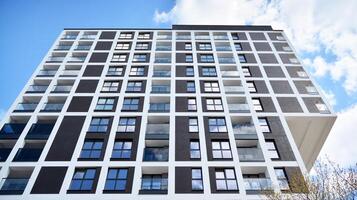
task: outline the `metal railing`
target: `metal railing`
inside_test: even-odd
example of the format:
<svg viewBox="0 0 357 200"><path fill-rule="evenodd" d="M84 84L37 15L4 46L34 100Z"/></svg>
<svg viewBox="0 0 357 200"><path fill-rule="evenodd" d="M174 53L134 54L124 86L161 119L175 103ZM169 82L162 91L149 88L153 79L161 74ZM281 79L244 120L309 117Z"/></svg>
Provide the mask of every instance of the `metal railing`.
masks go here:
<svg viewBox="0 0 357 200"><path fill-rule="evenodd" d="M155 63L171 63L171 58L155 58Z"/></svg>
<svg viewBox="0 0 357 200"><path fill-rule="evenodd" d="M144 150L144 154L143 161L168 161L168 157L169 149L166 147L157 147L159 148L151 147L146 147Z"/></svg>
<svg viewBox="0 0 357 200"><path fill-rule="evenodd" d="M217 46L216 44L216 50L219 51L231 51L232 50L230 46Z"/></svg>
<svg viewBox="0 0 357 200"><path fill-rule="evenodd" d="M56 46L54 50L69 50L71 47L71 45L60 45Z"/></svg>
<svg viewBox="0 0 357 200"><path fill-rule="evenodd" d="M239 76L239 75L238 71L221 71L222 76L225 77L235 77Z"/></svg>
<svg viewBox="0 0 357 200"><path fill-rule="evenodd" d="M23 162L38 161L39 158L41 154L43 149L41 148L19 148L19 149L16 154L14 158L14 161Z"/></svg>
<svg viewBox="0 0 357 200"><path fill-rule="evenodd" d="M167 190L168 188L168 179L166 178L142 178L142 181L141 190ZM147 183L149 184L144 184Z"/></svg>
<svg viewBox="0 0 357 200"><path fill-rule="evenodd" d="M48 85L31 85L27 90L27 92L40 92L38 93L42 92L45 92L48 87Z"/></svg>
<svg viewBox="0 0 357 200"><path fill-rule="evenodd" d="M81 70L65 70L61 72L60 76L65 77L74 77L78 76L78 75L80 71Z"/></svg>
<svg viewBox="0 0 357 200"><path fill-rule="evenodd" d="M218 57L218 62L221 63L225 64L228 63L230 64L235 63L235 59L233 58L222 57Z"/></svg>
<svg viewBox="0 0 357 200"><path fill-rule="evenodd" d="M156 51L171 51L172 47L171 49L171 46L156 46Z"/></svg>
<svg viewBox="0 0 357 200"><path fill-rule="evenodd" d="M70 57L68 61L69 62L84 62L86 58L85 56L79 56L81 57L77 56L79 57Z"/></svg>
<svg viewBox="0 0 357 200"><path fill-rule="evenodd" d="M52 56L50 57L48 57L47 62L62 62L65 58L66 57Z"/></svg>
<svg viewBox="0 0 357 200"><path fill-rule="evenodd" d="M92 47L89 45L80 45L76 46L77 47L73 50L88 50Z"/></svg>
<svg viewBox="0 0 357 200"><path fill-rule="evenodd" d="M87 39L94 40L96 37L96 35L93 35L90 34L86 35L82 35L80 39Z"/></svg>
<svg viewBox="0 0 357 200"><path fill-rule="evenodd" d="M64 35L61 39L69 40L73 40L77 38L77 35Z"/></svg>

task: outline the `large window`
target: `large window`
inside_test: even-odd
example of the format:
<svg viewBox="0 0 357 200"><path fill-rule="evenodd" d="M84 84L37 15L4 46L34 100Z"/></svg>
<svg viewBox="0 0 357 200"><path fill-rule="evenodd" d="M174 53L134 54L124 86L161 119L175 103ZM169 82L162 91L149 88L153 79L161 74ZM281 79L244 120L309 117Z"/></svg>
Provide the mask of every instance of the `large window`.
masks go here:
<svg viewBox="0 0 357 200"><path fill-rule="evenodd" d="M111 62L126 62L127 58L127 54L113 54L113 56L111 60Z"/></svg>
<svg viewBox="0 0 357 200"><path fill-rule="evenodd" d="M192 54L186 54L185 57L185 62L193 62L193 58Z"/></svg>
<svg viewBox="0 0 357 200"><path fill-rule="evenodd" d="M138 50L148 50L149 48L149 43L143 42L138 42L137 44L136 42L136 46L135 49Z"/></svg>
<svg viewBox="0 0 357 200"><path fill-rule="evenodd" d="M127 185L128 169L118 168L109 168L106 181L104 190L115 191L123 191L125 190Z"/></svg>
<svg viewBox="0 0 357 200"><path fill-rule="evenodd" d="M146 62L147 60L147 55L145 54L134 54L133 61L134 62Z"/></svg>
<svg viewBox="0 0 357 200"><path fill-rule="evenodd" d="M80 154L80 158L95 159L96 159L100 158L103 145L103 141L101 140L92 140L87 139L84 143Z"/></svg>
<svg viewBox="0 0 357 200"><path fill-rule="evenodd" d="M107 76L119 76L123 75L123 67L115 66L110 66L107 73Z"/></svg>
<svg viewBox="0 0 357 200"><path fill-rule="evenodd" d="M195 92L195 82L193 81L187 81L186 86L186 91L189 92Z"/></svg>
<svg viewBox="0 0 357 200"><path fill-rule="evenodd" d="M263 133L270 133L271 131L269 126L268 121L266 117L260 117L259 119L258 117L259 123L259 125Z"/></svg>
<svg viewBox="0 0 357 200"><path fill-rule="evenodd" d="M228 141L212 141L212 154L214 159L228 159L232 158L232 156L230 146Z"/></svg>
<svg viewBox="0 0 357 200"><path fill-rule="evenodd" d="M261 102L259 98L252 98L253 107L255 111L263 111L263 106L262 108Z"/></svg>
<svg viewBox="0 0 357 200"><path fill-rule="evenodd" d="M125 43L119 42L121 43L117 43L115 50L129 50L130 46L130 43Z"/></svg>
<svg viewBox="0 0 357 200"><path fill-rule="evenodd" d="M139 33L138 37L136 38L139 39L150 39L150 35L152 34L148 33Z"/></svg>
<svg viewBox="0 0 357 200"><path fill-rule="evenodd" d="M121 117L119 121L119 123L117 131L120 132L133 132L135 131L136 119L135 117Z"/></svg>
<svg viewBox="0 0 357 200"><path fill-rule="evenodd" d="M193 159L200 159L201 157L200 149L200 145L198 140L193 140L191 141L190 142L190 158Z"/></svg>
<svg viewBox="0 0 357 200"><path fill-rule="evenodd" d="M188 105L187 110L190 111L196 111L197 109L196 99L194 98L188 98Z"/></svg>
<svg viewBox="0 0 357 200"><path fill-rule="evenodd" d="M266 143L265 141L267 148L269 156L268 154L268 156L272 159L277 159L281 158L279 156L279 154L274 141L270 140L266 140Z"/></svg>
<svg viewBox="0 0 357 200"><path fill-rule="evenodd" d="M74 174L70 185L69 190L84 191L91 191L93 187L93 184L96 173L96 170L94 169L76 169Z"/></svg>
<svg viewBox="0 0 357 200"><path fill-rule="evenodd" d="M202 76L214 77L217 76L216 69L215 67L202 67Z"/></svg>
<svg viewBox="0 0 357 200"><path fill-rule="evenodd" d="M237 182L236 177L234 170L235 169L216 169L215 173L216 183L216 189L219 190L238 190Z"/></svg>
<svg viewBox="0 0 357 200"><path fill-rule="evenodd" d="M125 98L123 104L122 110L135 111L137 111L139 107L139 98Z"/></svg>
<svg viewBox="0 0 357 200"><path fill-rule="evenodd" d="M185 50L192 50L192 44L190 43L185 43Z"/></svg>
<svg viewBox="0 0 357 200"><path fill-rule="evenodd" d="M103 86L101 91L104 92L117 92L119 89L119 82L117 81L105 81L103 84Z"/></svg>
<svg viewBox="0 0 357 200"><path fill-rule="evenodd" d="M189 66L187 67L186 68L186 76L191 76L189 77L194 76L194 68L190 66Z"/></svg>
<svg viewBox="0 0 357 200"><path fill-rule="evenodd" d="M200 61L204 63L213 63L214 62L214 58L213 55L209 54L205 54L207 55L201 55L200 57Z"/></svg>
<svg viewBox="0 0 357 200"><path fill-rule="evenodd" d="M197 117L190 117L189 120L189 132L198 132L199 128L198 127L198 121Z"/></svg>
<svg viewBox="0 0 357 200"><path fill-rule="evenodd" d="M206 82L208 81L204 82L204 91L207 92L211 93L216 92L220 92L219 86L218 82L214 81Z"/></svg>
<svg viewBox="0 0 357 200"><path fill-rule="evenodd" d="M115 101L115 98L99 98L96 106L95 110L99 110L108 111L113 110Z"/></svg>
<svg viewBox="0 0 357 200"><path fill-rule="evenodd" d="M206 101L207 110L210 111L223 111L223 109L222 100L218 98L207 98Z"/></svg>
<svg viewBox="0 0 357 200"><path fill-rule="evenodd" d="M228 132L227 131L226 123L224 118L210 118L208 119L209 125L209 132L214 133Z"/></svg>
<svg viewBox="0 0 357 200"><path fill-rule="evenodd" d="M192 190L203 190L203 183L202 172L200 168L194 168L191 170L192 178Z"/></svg>
<svg viewBox="0 0 357 200"><path fill-rule="evenodd" d="M132 142L130 141L115 141L112 154L112 158L126 159L130 159L131 158L132 146Z"/></svg>
<svg viewBox="0 0 357 200"><path fill-rule="evenodd" d="M135 67L131 67L129 75L132 76L144 76L145 74L144 75L145 71L145 68L142 66L133 66Z"/></svg>
<svg viewBox="0 0 357 200"><path fill-rule="evenodd" d="M106 132L109 124L109 118L107 117L93 117L90 124L88 131L91 132Z"/></svg>
<svg viewBox="0 0 357 200"><path fill-rule="evenodd" d="M127 85L127 86L126 92L141 92L142 88L142 83L143 85L142 81L129 81Z"/></svg>
<svg viewBox="0 0 357 200"><path fill-rule="evenodd" d="M212 50L212 45L209 43L199 43L199 50Z"/></svg>

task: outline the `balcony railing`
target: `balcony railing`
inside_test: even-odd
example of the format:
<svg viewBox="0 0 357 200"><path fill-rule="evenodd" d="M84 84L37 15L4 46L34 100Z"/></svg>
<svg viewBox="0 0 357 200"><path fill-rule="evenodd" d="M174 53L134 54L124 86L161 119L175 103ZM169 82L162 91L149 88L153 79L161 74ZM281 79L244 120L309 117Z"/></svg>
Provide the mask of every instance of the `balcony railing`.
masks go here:
<svg viewBox="0 0 357 200"><path fill-rule="evenodd" d="M81 70L65 70L61 72L60 76L63 77L77 77L80 71Z"/></svg>
<svg viewBox="0 0 357 200"><path fill-rule="evenodd" d="M22 194L25 189L29 179L27 178L3 178L0 184L1 185L0 194Z"/></svg>
<svg viewBox="0 0 357 200"><path fill-rule="evenodd" d="M64 104L62 103L48 103L44 104L44 105L41 111L44 112L59 112L61 111Z"/></svg>
<svg viewBox="0 0 357 200"><path fill-rule="evenodd" d="M6 160L8 157L12 149L10 148L0 148L0 161L2 162L6 161Z"/></svg>
<svg viewBox="0 0 357 200"><path fill-rule="evenodd" d="M191 36L189 35L177 35L176 38L176 40L191 40Z"/></svg>
<svg viewBox="0 0 357 200"><path fill-rule="evenodd" d="M8 138L15 139L19 137L26 125L26 123L7 123L6 125L5 123L0 131L0 138Z"/></svg>
<svg viewBox="0 0 357 200"><path fill-rule="evenodd" d="M36 108L38 104L39 103L19 103L18 105L17 103L15 110L13 111L18 112L33 112Z"/></svg>
<svg viewBox="0 0 357 200"><path fill-rule="evenodd" d="M73 40L77 38L77 35L65 35L60 39L69 40Z"/></svg>
<svg viewBox="0 0 357 200"><path fill-rule="evenodd" d="M162 85L153 85L152 87L152 91L150 92L155 93L170 93L170 86Z"/></svg>
<svg viewBox="0 0 357 200"><path fill-rule="evenodd" d="M37 124L33 124L30 129L26 136L26 139L47 139L52 131L54 124L46 123L35 123Z"/></svg>
<svg viewBox="0 0 357 200"><path fill-rule="evenodd" d="M71 85L55 85L53 90L51 91L54 93L69 93L72 87Z"/></svg>
<svg viewBox="0 0 357 200"><path fill-rule="evenodd" d="M228 40L228 36L224 35L217 35L212 37L216 40Z"/></svg>
<svg viewBox="0 0 357 200"><path fill-rule="evenodd" d="M155 63L171 63L171 58L155 58Z"/></svg>
<svg viewBox="0 0 357 200"><path fill-rule="evenodd" d="M238 71L221 71L222 77L238 77L239 75Z"/></svg>
<svg viewBox="0 0 357 200"><path fill-rule="evenodd" d="M264 178L244 178L244 183L246 191L247 190L271 190L272 188L272 183L270 179Z"/></svg>
<svg viewBox="0 0 357 200"><path fill-rule="evenodd" d="M96 39L96 35L92 35L90 34L88 35L83 35L82 34L81 39L85 39L92 40Z"/></svg>
<svg viewBox="0 0 357 200"><path fill-rule="evenodd" d="M71 45L59 45L57 46L56 46L54 50L59 50L57 51L65 50L69 50L71 47Z"/></svg>
<svg viewBox="0 0 357 200"><path fill-rule="evenodd" d="M50 56L52 57L48 57L47 62L61 62L65 59L64 55L63 57L57 56Z"/></svg>
<svg viewBox="0 0 357 200"><path fill-rule="evenodd" d="M218 62L224 64L230 64L235 63L235 62L234 58L219 57L218 58Z"/></svg>
<svg viewBox="0 0 357 200"><path fill-rule="evenodd" d="M15 156L13 161L20 162L33 162L38 161L39 158L41 154L43 149L41 148L20 148L17 152Z"/></svg>
<svg viewBox="0 0 357 200"><path fill-rule="evenodd" d="M79 56L77 57L70 57L68 61L69 62L84 62L86 58L86 56Z"/></svg>
<svg viewBox="0 0 357 200"><path fill-rule="evenodd" d="M168 179L166 178L161 177L155 178L157 177L151 178L144 178L143 176L142 181L142 183L140 192L138 193L145 194L167 194L168 184ZM158 176L160 176L159 174Z"/></svg>
<svg viewBox="0 0 357 200"><path fill-rule="evenodd" d="M261 149L257 148L237 148L238 153L239 157L239 160L243 162L264 162L264 157L262 153Z"/></svg>
<svg viewBox="0 0 357 200"><path fill-rule="evenodd" d="M210 36L204 36L196 35L195 38L197 40L210 40Z"/></svg>
<svg viewBox="0 0 357 200"><path fill-rule="evenodd" d="M45 92L48 87L48 85L30 85L26 92L29 93L41 93Z"/></svg>
<svg viewBox="0 0 357 200"><path fill-rule="evenodd" d="M231 51L231 47L229 46L216 46L216 50L219 51Z"/></svg>
<svg viewBox="0 0 357 200"><path fill-rule="evenodd" d="M78 51L81 50L90 50L91 46L92 45L79 45L75 47L77 48L73 49Z"/></svg>
<svg viewBox="0 0 357 200"><path fill-rule="evenodd" d="M37 77L52 77L56 74L57 70L40 70L37 75Z"/></svg>
<svg viewBox="0 0 357 200"><path fill-rule="evenodd" d="M146 133L147 134L163 134L168 135L169 133L170 125L168 124L162 123L164 124L147 124Z"/></svg>
<svg viewBox="0 0 357 200"><path fill-rule="evenodd" d="M156 51L171 51L171 46L156 46Z"/></svg>
<svg viewBox="0 0 357 200"><path fill-rule="evenodd" d="M249 105L247 104L228 104L229 111L232 112L249 112L250 110Z"/></svg>
<svg viewBox="0 0 357 200"><path fill-rule="evenodd" d="M251 135L249 134L255 135L257 134L256 131L254 124L248 123L244 123L246 124L233 124L233 130L234 134L238 134Z"/></svg>
<svg viewBox="0 0 357 200"><path fill-rule="evenodd" d="M150 106L149 111L152 112L169 112L170 110L170 104L168 103L150 103Z"/></svg>
<svg viewBox="0 0 357 200"><path fill-rule="evenodd" d="M169 149L167 147L161 148L148 147L144 149L144 155L143 160L146 161L168 161L168 153Z"/></svg>
<svg viewBox="0 0 357 200"><path fill-rule="evenodd" d="M224 86L225 92L228 93L244 93L244 88L241 86Z"/></svg>
<svg viewBox="0 0 357 200"><path fill-rule="evenodd" d="M171 71L167 70L154 70L153 72L153 76L156 77L170 77L171 75Z"/></svg>

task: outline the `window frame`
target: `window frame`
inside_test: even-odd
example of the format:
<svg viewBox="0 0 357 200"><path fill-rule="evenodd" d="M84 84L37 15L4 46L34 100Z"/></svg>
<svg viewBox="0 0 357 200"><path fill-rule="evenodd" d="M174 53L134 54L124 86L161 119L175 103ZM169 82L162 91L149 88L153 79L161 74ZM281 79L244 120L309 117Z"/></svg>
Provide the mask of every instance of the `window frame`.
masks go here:
<svg viewBox="0 0 357 200"><path fill-rule="evenodd" d="M111 156L111 159L116 160L114 159L123 160L130 160L132 157L133 145L133 141L127 140L115 140L114 143ZM117 155L115 157L115 154L119 154ZM117 144L117 143L121 143L122 144ZM116 147L120 147L121 148L116 148ZM128 145L130 146L125 146ZM128 148L129 147L131 148Z"/></svg>
<svg viewBox="0 0 357 200"><path fill-rule="evenodd" d="M280 160L280 156L279 152L277 148L277 146L274 140L265 140L265 145L267 149L268 155L268 157L272 160Z"/></svg>
<svg viewBox="0 0 357 200"><path fill-rule="evenodd" d="M104 191L117 191L124 192L127 188L129 169L127 168L109 168L108 170L106 179L104 187ZM108 185L107 185L109 181L114 183L113 187L112 189L108 188ZM124 188L120 187L120 189L117 188L117 184L122 183L124 182ZM125 171L125 178L120 175L121 171ZM110 175L111 171L114 171L115 169L115 176Z"/></svg>
<svg viewBox="0 0 357 200"><path fill-rule="evenodd" d="M73 174L69 188L69 191L86 191L88 192L93 190L94 182L96 178L97 170L94 168L76 168ZM74 182L79 182L79 188L73 188ZM83 183L85 183L90 184L90 188L83 188ZM87 176L89 172L93 172L93 176L87 177L89 176ZM80 179L77 174L77 173L83 173L83 177L82 175ZM91 173L90 175L92 175Z"/></svg>
<svg viewBox="0 0 357 200"><path fill-rule="evenodd" d="M201 68L202 74L202 76L205 77L217 77L217 74L216 67L212 66L204 66Z"/></svg>
<svg viewBox="0 0 357 200"><path fill-rule="evenodd" d="M187 101L187 110L190 111L197 111L197 103L196 98L188 98Z"/></svg>
<svg viewBox="0 0 357 200"><path fill-rule="evenodd" d="M192 191L203 191L204 189L203 182L202 169L200 168L191 168L191 187ZM194 176L194 171L198 171L199 169L199 172L200 176L198 177ZM193 183L196 182L200 185L198 188L194 188L194 184L195 186L197 185Z"/></svg>
<svg viewBox="0 0 357 200"><path fill-rule="evenodd" d="M231 160L233 158L232 155L231 147L229 141L230 140L213 140L211 141L212 153L212 158L216 160L223 160L227 159ZM220 148L215 148L215 147L219 147Z"/></svg>
<svg viewBox="0 0 357 200"><path fill-rule="evenodd" d="M122 133L134 133L136 128L136 117L120 117L119 120L117 130L117 132Z"/></svg>
<svg viewBox="0 0 357 200"><path fill-rule="evenodd" d="M107 132L110 121L110 118L108 117L92 117L88 130L88 132L102 133L106 133ZM105 127L105 130L101 131L98 131L103 127ZM94 124L94 122L95 122L98 121L98 124ZM104 121L106 123L101 123Z"/></svg>
<svg viewBox="0 0 357 200"><path fill-rule="evenodd" d="M131 66L129 74L129 76L145 76L145 66Z"/></svg>
<svg viewBox="0 0 357 200"><path fill-rule="evenodd" d="M263 134L264 133L271 133L271 131L269 123L267 117L258 117L258 120L260 128Z"/></svg>
<svg viewBox="0 0 357 200"><path fill-rule="evenodd" d="M215 173L216 189L218 191L238 191L238 187L237 178L234 168L223 168L221 169L215 169ZM219 188L218 180L219 181L224 181L225 188ZM227 174L228 174L227 171L232 169L234 177L228 177ZM235 187L233 188L229 188L229 186L228 182L234 183L231 181L234 181L235 185ZM217 173L223 173L223 177L219 177L218 178Z"/></svg>
<svg viewBox="0 0 357 200"><path fill-rule="evenodd" d="M257 91L256 86L254 81L246 81L246 83L248 90L249 93L257 93Z"/></svg>
<svg viewBox="0 0 357 200"><path fill-rule="evenodd" d="M193 77L194 75L194 68L191 66L186 66L185 71L185 76L189 77Z"/></svg>
<svg viewBox="0 0 357 200"><path fill-rule="evenodd" d="M124 98L123 103L122 110L125 111L137 111L139 110L140 98L130 97L126 98ZM130 100L130 104L126 104L126 100L127 101ZM134 101L136 102L137 100L137 104L133 104L133 100ZM130 106L128 108L130 109L125 108L126 106ZM133 107L134 106L136 107Z"/></svg>
<svg viewBox="0 0 357 200"><path fill-rule="evenodd" d="M117 92L119 91L120 81L115 81L109 80L111 81L104 81L101 89L101 92L106 92L108 93L113 92Z"/></svg>
<svg viewBox="0 0 357 200"><path fill-rule="evenodd" d="M201 158L201 151L200 144L199 140L190 140L189 146L190 150L190 159L193 160L200 160ZM195 155L197 156L194 156Z"/></svg>
<svg viewBox="0 0 357 200"><path fill-rule="evenodd" d="M114 97L99 97L95 108L95 111L113 111L115 107L116 102L116 98ZM105 102L103 103L100 101L105 100ZM103 108L98 108L98 107L102 107ZM110 101L109 103L107 102Z"/></svg>
<svg viewBox="0 0 357 200"><path fill-rule="evenodd" d="M189 117L188 122L188 129L189 133L198 133L199 131L198 118L196 117ZM193 128L196 127L198 128Z"/></svg>
<svg viewBox="0 0 357 200"><path fill-rule="evenodd" d="M203 84L204 88L204 92L207 93L220 93L220 91L219 82L217 81L204 81Z"/></svg>
<svg viewBox="0 0 357 200"><path fill-rule="evenodd" d="M260 98L252 98L253 109L257 112L263 112L264 110L263 106L261 102Z"/></svg>
<svg viewBox="0 0 357 200"><path fill-rule="evenodd" d="M122 66L109 66L106 76L122 76L124 72L124 67ZM113 70L114 69L116 70Z"/></svg>
<svg viewBox="0 0 357 200"><path fill-rule="evenodd" d="M208 124L209 132L212 133L216 134L217 133L226 133L228 132L227 125L226 121L224 117L212 117L208 118ZM214 124L210 124L213 122L214 122ZM222 121L223 123L223 124L221 123Z"/></svg>
<svg viewBox="0 0 357 200"><path fill-rule="evenodd" d="M189 93L195 93L196 91L195 82L193 81L187 81L186 84L186 92Z"/></svg>
<svg viewBox="0 0 357 200"><path fill-rule="evenodd" d="M142 92L143 88L143 81L128 81L127 84L126 89L126 93L133 93Z"/></svg>
<svg viewBox="0 0 357 200"><path fill-rule="evenodd" d="M224 111L223 107L223 103L221 98L206 98L206 107L207 111ZM218 101L220 102L217 102ZM211 109L212 108L214 109Z"/></svg>
<svg viewBox="0 0 357 200"><path fill-rule="evenodd" d="M83 143L79 157L79 159L88 159L92 160L100 159L102 154L103 147L104 141L99 139L85 139L84 143ZM87 154L88 152L88 156L83 154ZM89 147L88 145L90 145L90 149Z"/></svg>

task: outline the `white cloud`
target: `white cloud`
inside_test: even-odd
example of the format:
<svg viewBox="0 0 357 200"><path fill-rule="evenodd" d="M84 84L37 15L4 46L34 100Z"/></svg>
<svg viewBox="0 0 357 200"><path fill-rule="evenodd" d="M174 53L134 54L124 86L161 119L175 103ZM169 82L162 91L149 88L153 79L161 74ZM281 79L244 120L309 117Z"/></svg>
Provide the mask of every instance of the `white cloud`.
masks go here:
<svg viewBox="0 0 357 200"><path fill-rule="evenodd" d="M327 90L327 91L323 89L322 88L322 92L323 94L326 98L329 104L333 107L337 104L336 96L335 95L331 90Z"/></svg>
<svg viewBox="0 0 357 200"><path fill-rule="evenodd" d="M345 110L338 113L338 117L320 153L320 158L322 158L326 155L333 161L343 166L349 166L357 163L357 150L356 146L357 136L355 129L357 129L355 125L357 121L357 104L356 104Z"/></svg>
<svg viewBox="0 0 357 200"><path fill-rule="evenodd" d="M276 29L283 29L291 40L297 50L301 54L309 52L317 55L310 60L310 66L316 76L329 76L336 81L341 81L345 90L349 95L353 95L357 93L357 20L353 20L355 17L355 10L357 7L357 1L353 0L335 1L313 0L273 0L269 1L263 0L177 0L175 6L169 11L155 12L154 19L157 22L169 22L183 24L253 24L257 25L266 24L271 25ZM318 54L322 52L335 57L332 60Z"/></svg>

